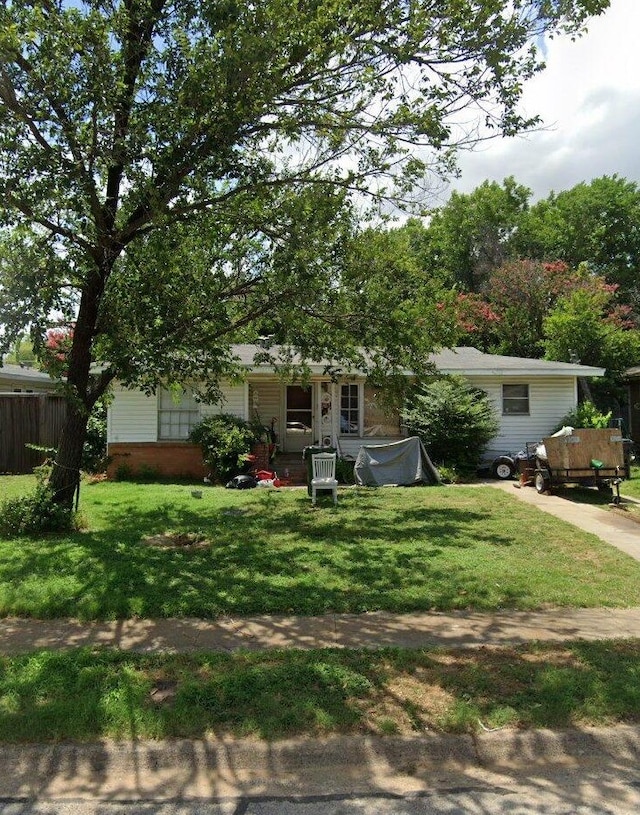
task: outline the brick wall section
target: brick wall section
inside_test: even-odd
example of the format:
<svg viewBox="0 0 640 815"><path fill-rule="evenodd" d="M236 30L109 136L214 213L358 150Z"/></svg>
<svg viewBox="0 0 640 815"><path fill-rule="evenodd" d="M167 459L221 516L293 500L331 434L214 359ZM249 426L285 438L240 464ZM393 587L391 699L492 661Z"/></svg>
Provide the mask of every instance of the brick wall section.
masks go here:
<svg viewBox="0 0 640 815"><path fill-rule="evenodd" d="M147 476L152 472L158 476L167 477L190 478L201 480L209 473L203 461L200 447L184 442L150 442L148 443L109 443L108 448L109 463L107 469L107 477L112 480L116 479L119 467L126 467L134 477L147 468ZM275 464L279 477L288 484L306 484L307 465L296 454L292 461L280 462ZM269 445L258 445L251 451L257 458L251 469L257 470L273 470L274 462L269 461ZM289 478L285 477L285 472L289 472Z"/></svg>
<svg viewBox="0 0 640 815"><path fill-rule="evenodd" d="M271 470L272 468L269 455L269 445L265 444L258 444L252 448L251 452L255 457L255 461L250 468L253 470Z"/></svg>
<svg viewBox="0 0 640 815"><path fill-rule="evenodd" d="M112 443L108 445L109 464L107 470L107 478L116 479L118 468L125 467L134 475L147 468L160 476L202 479L207 475L207 469L204 464L200 447L186 442L160 442L156 443Z"/></svg>

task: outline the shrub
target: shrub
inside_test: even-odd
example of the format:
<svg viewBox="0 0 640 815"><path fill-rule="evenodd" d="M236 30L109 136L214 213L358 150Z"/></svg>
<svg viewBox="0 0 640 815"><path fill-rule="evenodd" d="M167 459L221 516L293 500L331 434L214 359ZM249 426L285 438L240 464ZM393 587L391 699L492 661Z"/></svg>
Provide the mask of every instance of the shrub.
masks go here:
<svg viewBox="0 0 640 815"><path fill-rule="evenodd" d="M133 479L133 470L131 466L126 463L120 463L117 467L115 471L115 477L114 475L116 481L129 481Z"/></svg>
<svg viewBox="0 0 640 815"><path fill-rule="evenodd" d="M474 472L489 442L498 433L499 423L493 407L486 393L471 386L459 377L442 376L419 385L410 396L403 418L411 433L420 437L434 463L445 464L462 474Z"/></svg>
<svg viewBox="0 0 640 815"><path fill-rule="evenodd" d="M160 474L158 468L148 464L141 464L138 469L136 475L136 480L151 482L159 480Z"/></svg>
<svg viewBox="0 0 640 815"><path fill-rule="evenodd" d="M8 537L26 536L54 532L68 532L77 529L77 521L75 513L68 508L55 502L52 491L46 484L42 478L32 492L20 497L5 500L0 508L0 533Z"/></svg>
<svg viewBox="0 0 640 815"><path fill-rule="evenodd" d="M240 471L244 469L253 445L257 442L255 432L251 425L243 420L230 414L220 414L213 416L207 417L194 427L190 435L190 440L201 447L205 463L209 467L212 479L221 482L225 482Z"/></svg>
<svg viewBox="0 0 640 815"><path fill-rule="evenodd" d="M466 470L462 473L457 470L455 466L451 466L439 463L438 466L438 470L442 484L456 484L465 483L468 479L469 474Z"/></svg>
<svg viewBox="0 0 640 815"><path fill-rule="evenodd" d="M612 414L611 410L605 414L600 411L592 401L585 401L564 416L560 423L556 426L552 432L555 432L565 426L577 428L605 428L609 427Z"/></svg>

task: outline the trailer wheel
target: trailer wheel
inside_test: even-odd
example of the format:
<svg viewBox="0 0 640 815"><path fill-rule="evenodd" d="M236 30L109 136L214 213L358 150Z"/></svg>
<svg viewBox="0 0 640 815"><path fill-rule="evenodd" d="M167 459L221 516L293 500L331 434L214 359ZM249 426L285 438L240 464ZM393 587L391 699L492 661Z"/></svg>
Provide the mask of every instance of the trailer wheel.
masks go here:
<svg viewBox="0 0 640 815"><path fill-rule="evenodd" d="M516 469L514 462L508 456L502 456L495 460L492 464L491 470L493 477L502 480L509 480L514 476Z"/></svg>
<svg viewBox="0 0 640 815"><path fill-rule="evenodd" d="M548 481L541 472L537 472L535 475L534 483L536 491L540 494L542 494L548 490L550 485L549 479Z"/></svg>

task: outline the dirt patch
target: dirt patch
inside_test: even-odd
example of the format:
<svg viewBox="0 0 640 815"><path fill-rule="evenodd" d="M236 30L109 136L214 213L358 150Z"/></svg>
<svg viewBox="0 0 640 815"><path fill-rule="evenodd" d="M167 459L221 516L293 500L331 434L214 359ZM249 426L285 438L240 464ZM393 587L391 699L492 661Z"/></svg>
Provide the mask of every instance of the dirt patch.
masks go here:
<svg viewBox="0 0 640 815"><path fill-rule="evenodd" d="M149 694L150 701L157 706L173 703L177 692L178 684L175 680L159 680L154 685Z"/></svg>
<svg viewBox="0 0 640 815"><path fill-rule="evenodd" d="M633 502L628 502L623 499L620 504L611 504L609 508L615 513L634 521L640 524L640 504Z"/></svg>
<svg viewBox="0 0 640 815"><path fill-rule="evenodd" d="M210 545L210 541L205 538L203 534L194 533L166 532L161 534L151 536L147 536L142 539L143 544L160 548L187 549L203 548Z"/></svg>

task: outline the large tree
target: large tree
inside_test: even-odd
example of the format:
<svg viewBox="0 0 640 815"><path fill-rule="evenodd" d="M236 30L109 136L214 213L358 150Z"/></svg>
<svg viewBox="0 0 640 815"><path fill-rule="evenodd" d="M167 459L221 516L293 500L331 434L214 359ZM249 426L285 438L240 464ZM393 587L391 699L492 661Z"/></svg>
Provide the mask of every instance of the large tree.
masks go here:
<svg viewBox="0 0 640 815"><path fill-rule="evenodd" d="M393 330L391 321L366 326L344 314L340 294L340 258L347 197L354 189L387 196L389 178L403 194L416 176L450 169L453 148L479 138L470 106L481 112L484 128L511 135L530 125L517 110L523 80L541 67L534 42L547 31L580 32L589 16L605 10L609 0L363 0L254 0L5 0L0 9L0 196L3 228L0 276L3 346L29 324L37 349L53 314L73 328L71 347L65 361L69 410L51 481L59 501L71 503L89 412L116 375L150 384L162 374L169 382L188 375L215 379L232 367L227 343L251 326L269 320L283 341L351 357L354 343L375 338L380 349ZM288 327L282 316L303 314ZM460 123L473 120L467 132Z"/></svg>
<svg viewBox="0 0 640 815"><path fill-rule="evenodd" d="M594 281L592 284L569 292L560 299L544 320L543 325L545 355L547 359L581 363L606 368L606 376L591 383L593 395L602 409L619 409L619 405L626 397L627 388L624 379L626 369L637 363L640 353L640 333L629 318L628 311L616 303L616 287Z"/></svg>
<svg viewBox="0 0 640 815"><path fill-rule="evenodd" d="M620 286L619 297L635 306L638 311L640 307L640 190L635 183L615 175L597 178L587 183L581 183L568 190L554 193L533 205L514 239L515 250L524 256L551 261L562 260L574 268L581 264L587 264L590 270L606 278L609 282Z"/></svg>
<svg viewBox="0 0 640 815"><path fill-rule="evenodd" d="M485 181L469 194L453 192L446 204L433 212L427 232L426 268L430 273L468 292L480 292L492 271L514 256L511 243L528 208L531 191L515 181L513 177L507 177L501 184Z"/></svg>

